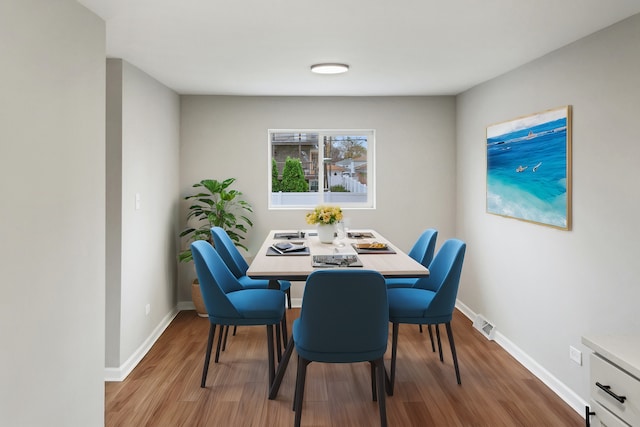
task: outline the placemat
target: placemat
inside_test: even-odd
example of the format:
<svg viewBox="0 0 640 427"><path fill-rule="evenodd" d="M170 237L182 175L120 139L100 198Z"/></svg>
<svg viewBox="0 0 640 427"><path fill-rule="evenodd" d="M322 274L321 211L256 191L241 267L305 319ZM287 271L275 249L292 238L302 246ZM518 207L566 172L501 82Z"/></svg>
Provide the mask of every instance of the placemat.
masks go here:
<svg viewBox="0 0 640 427"><path fill-rule="evenodd" d="M305 236L305 232L277 232L279 233L274 233L274 239L297 239L304 238Z"/></svg>
<svg viewBox="0 0 640 427"><path fill-rule="evenodd" d="M363 265L356 255L344 254L335 254L333 255L314 255L312 259L312 266L318 268L326 268L349 267L362 267Z"/></svg>
<svg viewBox="0 0 640 427"><path fill-rule="evenodd" d="M302 250L290 252L278 253L273 247L269 247L266 254L268 256L309 256L310 254L309 247L306 247Z"/></svg>
<svg viewBox="0 0 640 427"><path fill-rule="evenodd" d="M388 246L386 248L382 249L372 249L358 248L356 243L352 243L351 246L355 249L358 254L394 254L396 253L393 249Z"/></svg>
<svg viewBox="0 0 640 427"><path fill-rule="evenodd" d="M351 231L347 233L347 237L350 238L358 239L363 238L374 238L375 236L370 232L365 232Z"/></svg>

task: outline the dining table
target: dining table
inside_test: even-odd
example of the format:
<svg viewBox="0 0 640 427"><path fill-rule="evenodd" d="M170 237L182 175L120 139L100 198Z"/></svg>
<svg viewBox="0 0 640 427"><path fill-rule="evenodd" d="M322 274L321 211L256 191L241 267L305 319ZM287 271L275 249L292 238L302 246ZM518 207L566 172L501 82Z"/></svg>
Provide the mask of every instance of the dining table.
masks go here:
<svg viewBox="0 0 640 427"><path fill-rule="evenodd" d="M303 281L318 267L314 267L312 261L314 255L356 255L362 263L362 269L377 271L386 278L415 278L429 275L428 269L412 258L375 230L367 229L346 231L344 239L336 239L331 243L321 243L314 230L302 230L298 231L284 230L271 230L268 234L250 265L246 275L255 279ZM281 254L272 248L279 244L298 246L304 246L304 251L285 252Z"/></svg>
<svg viewBox="0 0 640 427"><path fill-rule="evenodd" d="M315 230L270 230L246 273L250 278L269 280L270 287L279 289L278 280L303 281L315 270L329 268L341 268L371 270L377 271L386 278L416 278L428 276L430 270L408 255L377 231L372 229L347 230L344 235L330 243L321 243ZM269 399L275 399L286 370L294 346L293 339L287 339L284 353L280 359L273 382L270 384Z"/></svg>

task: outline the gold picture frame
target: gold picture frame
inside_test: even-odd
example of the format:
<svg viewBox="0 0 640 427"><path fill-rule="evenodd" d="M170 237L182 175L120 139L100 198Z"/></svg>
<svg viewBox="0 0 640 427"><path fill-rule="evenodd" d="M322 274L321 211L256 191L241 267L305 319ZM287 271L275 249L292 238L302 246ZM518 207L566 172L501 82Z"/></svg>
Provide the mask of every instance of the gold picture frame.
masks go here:
<svg viewBox="0 0 640 427"><path fill-rule="evenodd" d="M487 126L486 131L487 181L486 208L488 213L566 230L571 230L571 177L572 111L571 106L567 105Z"/></svg>

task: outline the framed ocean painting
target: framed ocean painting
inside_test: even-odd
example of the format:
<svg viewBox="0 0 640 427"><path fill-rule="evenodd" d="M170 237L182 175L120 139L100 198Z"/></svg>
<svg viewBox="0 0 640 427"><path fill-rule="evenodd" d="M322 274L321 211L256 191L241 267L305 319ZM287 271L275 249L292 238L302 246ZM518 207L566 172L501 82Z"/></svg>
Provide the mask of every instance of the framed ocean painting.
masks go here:
<svg viewBox="0 0 640 427"><path fill-rule="evenodd" d="M565 106L488 126L486 132L487 164L487 212L494 214L549 226L569 231L571 224L571 106Z"/></svg>

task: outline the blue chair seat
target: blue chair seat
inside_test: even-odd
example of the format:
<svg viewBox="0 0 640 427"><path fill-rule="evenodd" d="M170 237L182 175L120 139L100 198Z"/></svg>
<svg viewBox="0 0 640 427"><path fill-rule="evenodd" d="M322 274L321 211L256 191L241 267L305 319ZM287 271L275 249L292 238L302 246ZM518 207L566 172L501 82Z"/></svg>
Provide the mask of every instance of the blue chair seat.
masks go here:
<svg viewBox="0 0 640 427"><path fill-rule="evenodd" d="M238 325L254 325L277 324L280 322L284 313L284 295L280 291L268 289L250 289L228 293L227 298L243 317L239 319L235 318L231 324Z"/></svg>
<svg viewBox="0 0 640 427"><path fill-rule="evenodd" d="M320 351L316 348L306 348L304 343L306 335L300 326L299 319L295 319L293 326L293 331L292 335L298 355L303 358L309 360L326 363L351 363L359 361L370 361L382 357L386 351L387 346L386 343L382 346L364 349L358 346L358 340L354 338L358 335L358 332L351 336L355 339L341 341L335 338L334 343L336 344L334 348L326 351ZM330 331L331 336L336 336L335 331ZM360 334L366 331L361 330Z"/></svg>
<svg viewBox="0 0 640 427"><path fill-rule="evenodd" d="M247 276L242 276L237 278L244 288L249 289L266 289L269 284L269 280L253 279ZM279 280L280 290L284 292L290 289L291 285L290 281L283 280Z"/></svg>
<svg viewBox="0 0 640 427"><path fill-rule="evenodd" d="M426 324L424 315L435 295L435 292L427 291L422 289L410 288L394 288L388 290L389 312L390 318L396 319L401 323ZM411 319L416 319L416 321L411 321Z"/></svg>
<svg viewBox="0 0 640 427"><path fill-rule="evenodd" d="M385 278L386 284L388 289L397 288L409 288L413 287L418 280L418 278Z"/></svg>

